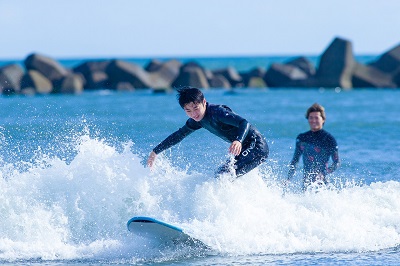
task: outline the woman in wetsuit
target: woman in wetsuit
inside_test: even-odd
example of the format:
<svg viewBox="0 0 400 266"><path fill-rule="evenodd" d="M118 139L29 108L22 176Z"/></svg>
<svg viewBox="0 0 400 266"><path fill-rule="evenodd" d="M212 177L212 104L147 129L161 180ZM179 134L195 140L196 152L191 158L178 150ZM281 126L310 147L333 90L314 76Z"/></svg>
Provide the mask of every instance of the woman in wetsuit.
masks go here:
<svg viewBox="0 0 400 266"><path fill-rule="evenodd" d="M190 87L184 87L178 90L178 100L180 105L189 117L185 125L170 135L153 149L149 156L147 163L149 167L152 167L156 158L157 154L169 148L183 140L186 136L199 129L203 128L230 143L229 152L235 156L233 174L238 177L250 171L259 165L267 159L269 152L268 146L264 138L258 130L245 119L235 113L228 107L224 105L217 105L208 103L203 94L199 89ZM230 166L230 161L228 161L218 169L218 174L231 172Z"/></svg>

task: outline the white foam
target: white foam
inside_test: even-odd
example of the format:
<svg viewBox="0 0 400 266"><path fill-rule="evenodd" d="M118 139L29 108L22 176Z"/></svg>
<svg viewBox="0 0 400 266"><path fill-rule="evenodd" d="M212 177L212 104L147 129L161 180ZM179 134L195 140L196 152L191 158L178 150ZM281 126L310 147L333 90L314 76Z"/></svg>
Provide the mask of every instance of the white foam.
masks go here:
<svg viewBox="0 0 400 266"><path fill-rule="evenodd" d="M264 169L257 169L233 182L227 178L217 179L203 174L173 167L167 157L160 155L152 172L144 167L139 156L135 154L133 143L123 144L123 149L118 149L100 140L83 135L77 143L77 154L69 163L56 157L50 158L43 154L23 172L10 165L3 165L0 170L3 177L0 181L0 258L5 260L38 258L47 259L73 259L97 257L120 257L128 259L139 256L150 256L143 251L144 242L127 231L126 223L132 216L151 216L177 225L215 250L225 253L239 254L350 251L370 251L393 247L400 244L400 183L396 181L372 183L368 186L351 186L330 190L323 190L318 193L287 193L283 196L279 182L272 172Z"/></svg>

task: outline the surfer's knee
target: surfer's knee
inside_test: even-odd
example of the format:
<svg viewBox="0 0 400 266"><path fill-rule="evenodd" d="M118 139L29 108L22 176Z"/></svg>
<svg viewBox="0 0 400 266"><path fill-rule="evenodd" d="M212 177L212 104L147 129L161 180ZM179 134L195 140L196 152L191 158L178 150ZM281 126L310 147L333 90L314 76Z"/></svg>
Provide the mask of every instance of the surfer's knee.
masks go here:
<svg viewBox="0 0 400 266"><path fill-rule="evenodd" d="M225 165L220 166L215 173L215 178L220 180L221 176L225 175L236 176L236 171L232 165L228 164L223 164Z"/></svg>

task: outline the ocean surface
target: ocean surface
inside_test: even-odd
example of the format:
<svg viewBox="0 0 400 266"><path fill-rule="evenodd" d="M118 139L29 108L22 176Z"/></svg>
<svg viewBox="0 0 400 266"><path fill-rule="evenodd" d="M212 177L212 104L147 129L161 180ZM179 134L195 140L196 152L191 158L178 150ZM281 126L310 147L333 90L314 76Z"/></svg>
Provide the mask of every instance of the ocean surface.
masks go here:
<svg viewBox="0 0 400 266"><path fill-rule="evenodd" d="M240 89L231 90L203 90L208 102L225 104L247 119L263 133L270 147L270 155L266 163L233 182L228 178L214 179L214 172L228 157L228 144L203 129L193 133L176 146L160 154L152 171L144 165L148 155L153 147L184 124L187 118L178 104L174 93L155 94L150 91L122 92L103 91L87 92L80 95L65 95L0 97L0 264L7 265L257 265L400 265L400 117L400 90L378 89L345 91L338 89ZM330 185L301 192L301 162L292 181L286 189L282 185L288 170L287 166L293 155L296 135L309 129L304 113L315 101L326 107L327 118L324 128L334 136L339 144L340 168L329 176ZM149 216L173 224L204 243L209 247L162 245L136 236L127 230L126 222L134 216Z"/></svg>

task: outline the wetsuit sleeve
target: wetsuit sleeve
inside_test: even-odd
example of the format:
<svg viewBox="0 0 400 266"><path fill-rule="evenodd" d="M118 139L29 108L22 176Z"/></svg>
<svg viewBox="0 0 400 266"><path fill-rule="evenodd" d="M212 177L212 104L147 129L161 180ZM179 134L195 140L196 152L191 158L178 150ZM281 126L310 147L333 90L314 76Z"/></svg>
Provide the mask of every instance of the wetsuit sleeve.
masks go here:
<svg viewBox="0 0 400 266"><path fill-rule="evenodd" d="M194 123L189 119L184 126L170 135L153 149L153 151L157 154L158 154L167 149L175 145L181 141L187 136L196 130L200 128L199 126Z"/></svg>
<svg viewBox="0 0 400 266"><path fill-rule="evenodd" d="M339 166L340 164L340 162L338 150L338 146L336 141L333 137L332 139L332 149L331 154L332 162L331 166L329 166L327 170L327 174L334 172Z"/></svg>
<svg viewBox="0 0 400 266"><path fill-rule="evenodd" d="M250 128L250 124L247 120L240 116L232 112L225 109L225 111L220 115L219 120L222 123L234 126L238 128L237 135L235 139L243 143L248 133Z"/></svg>
<svg viewBox="0 0 400 266"><path fill-rule="evenodd" d="M242 120L242 121L239 125L238 134L236 138L236 140L240 141L242 144L249 131L250 125L250 123L246 120Z"/></svg>
<svg viewBox="0 0 400 266"><path fill-rule="evenodd" d="M295 172L297 164L298 164L300 157L302 153L300 147L300 140L298 136L296 139L296 145L294 154L292 159L289 165L289 169L287 178L290 179L292 178Z"/></svg>

